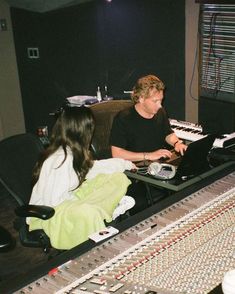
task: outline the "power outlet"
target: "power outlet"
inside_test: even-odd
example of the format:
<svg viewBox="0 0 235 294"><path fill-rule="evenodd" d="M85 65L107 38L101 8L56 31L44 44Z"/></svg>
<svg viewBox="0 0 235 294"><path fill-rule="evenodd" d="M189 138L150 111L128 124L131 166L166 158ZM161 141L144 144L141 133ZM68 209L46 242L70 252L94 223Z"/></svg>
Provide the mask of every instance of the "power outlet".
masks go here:
<svg viewBox="0 0 235 294"><path fill-rule="evenodd" d="M6 31L7 29L7 24L6 19L0 19L0 30L2 31Z"/></svg>

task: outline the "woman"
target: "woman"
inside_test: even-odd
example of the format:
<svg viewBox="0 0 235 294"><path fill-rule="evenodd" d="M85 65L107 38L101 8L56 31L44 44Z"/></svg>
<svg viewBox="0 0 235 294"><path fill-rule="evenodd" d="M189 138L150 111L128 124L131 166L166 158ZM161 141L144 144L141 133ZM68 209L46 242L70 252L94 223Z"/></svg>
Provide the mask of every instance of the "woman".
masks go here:
<svg viewBox="0 0 235 294"><path fill-rule="evenodd" d="M91 154L89 150L94 129L94 118L89 108L83 107L65 107L61 112L53 128L49 146L42 155L36 166L33 176L34 185L30 201L30 204L51 206L55 208L55 215L50 219L46 221L32 218L28 220L30 230L43 229L50 238L52 246L59 249L69 249L88 239L89 235L105 227L104 220L110 222L116 207L125 194L130 182L124 174L123 170L133 168L133 164L129 161L121 159L110 159L93 162Z"/></svg>

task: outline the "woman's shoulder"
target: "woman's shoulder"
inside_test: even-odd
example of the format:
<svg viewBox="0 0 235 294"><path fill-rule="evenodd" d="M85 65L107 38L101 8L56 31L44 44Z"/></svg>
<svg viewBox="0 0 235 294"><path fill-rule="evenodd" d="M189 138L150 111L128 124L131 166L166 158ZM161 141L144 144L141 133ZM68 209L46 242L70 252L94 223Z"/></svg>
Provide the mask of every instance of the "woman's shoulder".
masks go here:
<svg viewBox="0 0 235 294"><path fill-rule="evenodd" d="M59 147L56 151L47 158L44 163L45 166L49 166L55 168L56 168L61 165L62 162L67 163L72 161L72 153L70 149L68 147L67 150L67 156L65 161L64 162L65 156L65 155L64 151L62 147Z"/></svg>

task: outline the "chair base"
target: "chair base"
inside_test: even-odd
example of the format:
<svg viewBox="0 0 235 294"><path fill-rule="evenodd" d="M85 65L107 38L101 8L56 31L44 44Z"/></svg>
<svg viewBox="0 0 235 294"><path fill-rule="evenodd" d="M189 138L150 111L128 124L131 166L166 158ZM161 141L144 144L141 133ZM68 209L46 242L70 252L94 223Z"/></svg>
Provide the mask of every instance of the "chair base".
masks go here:
<svg viewBox="0 0 235 294"><path fill-rule="evenodd" d="M4 228L0 226L0 252L6 252L14 248L15 244L15 239L13 238L12 237L10 233Z"/></svg>

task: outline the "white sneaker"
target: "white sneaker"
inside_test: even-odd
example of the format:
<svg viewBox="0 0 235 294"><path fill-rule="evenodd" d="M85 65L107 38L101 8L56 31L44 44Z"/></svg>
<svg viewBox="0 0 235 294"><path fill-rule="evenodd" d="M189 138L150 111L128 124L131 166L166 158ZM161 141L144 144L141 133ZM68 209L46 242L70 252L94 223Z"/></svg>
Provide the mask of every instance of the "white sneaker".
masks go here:
<svg viewBox="0 0 235 294"><path fill-rule="evenodd" d="M122 214L123 214L128 210L132 208L135 204L135 201L133 197L129 196L125 195L127 196L123 196L123 197L120 201L118 205L114 211L112 217L113 221L114 220L119 216Z"/></svg>

